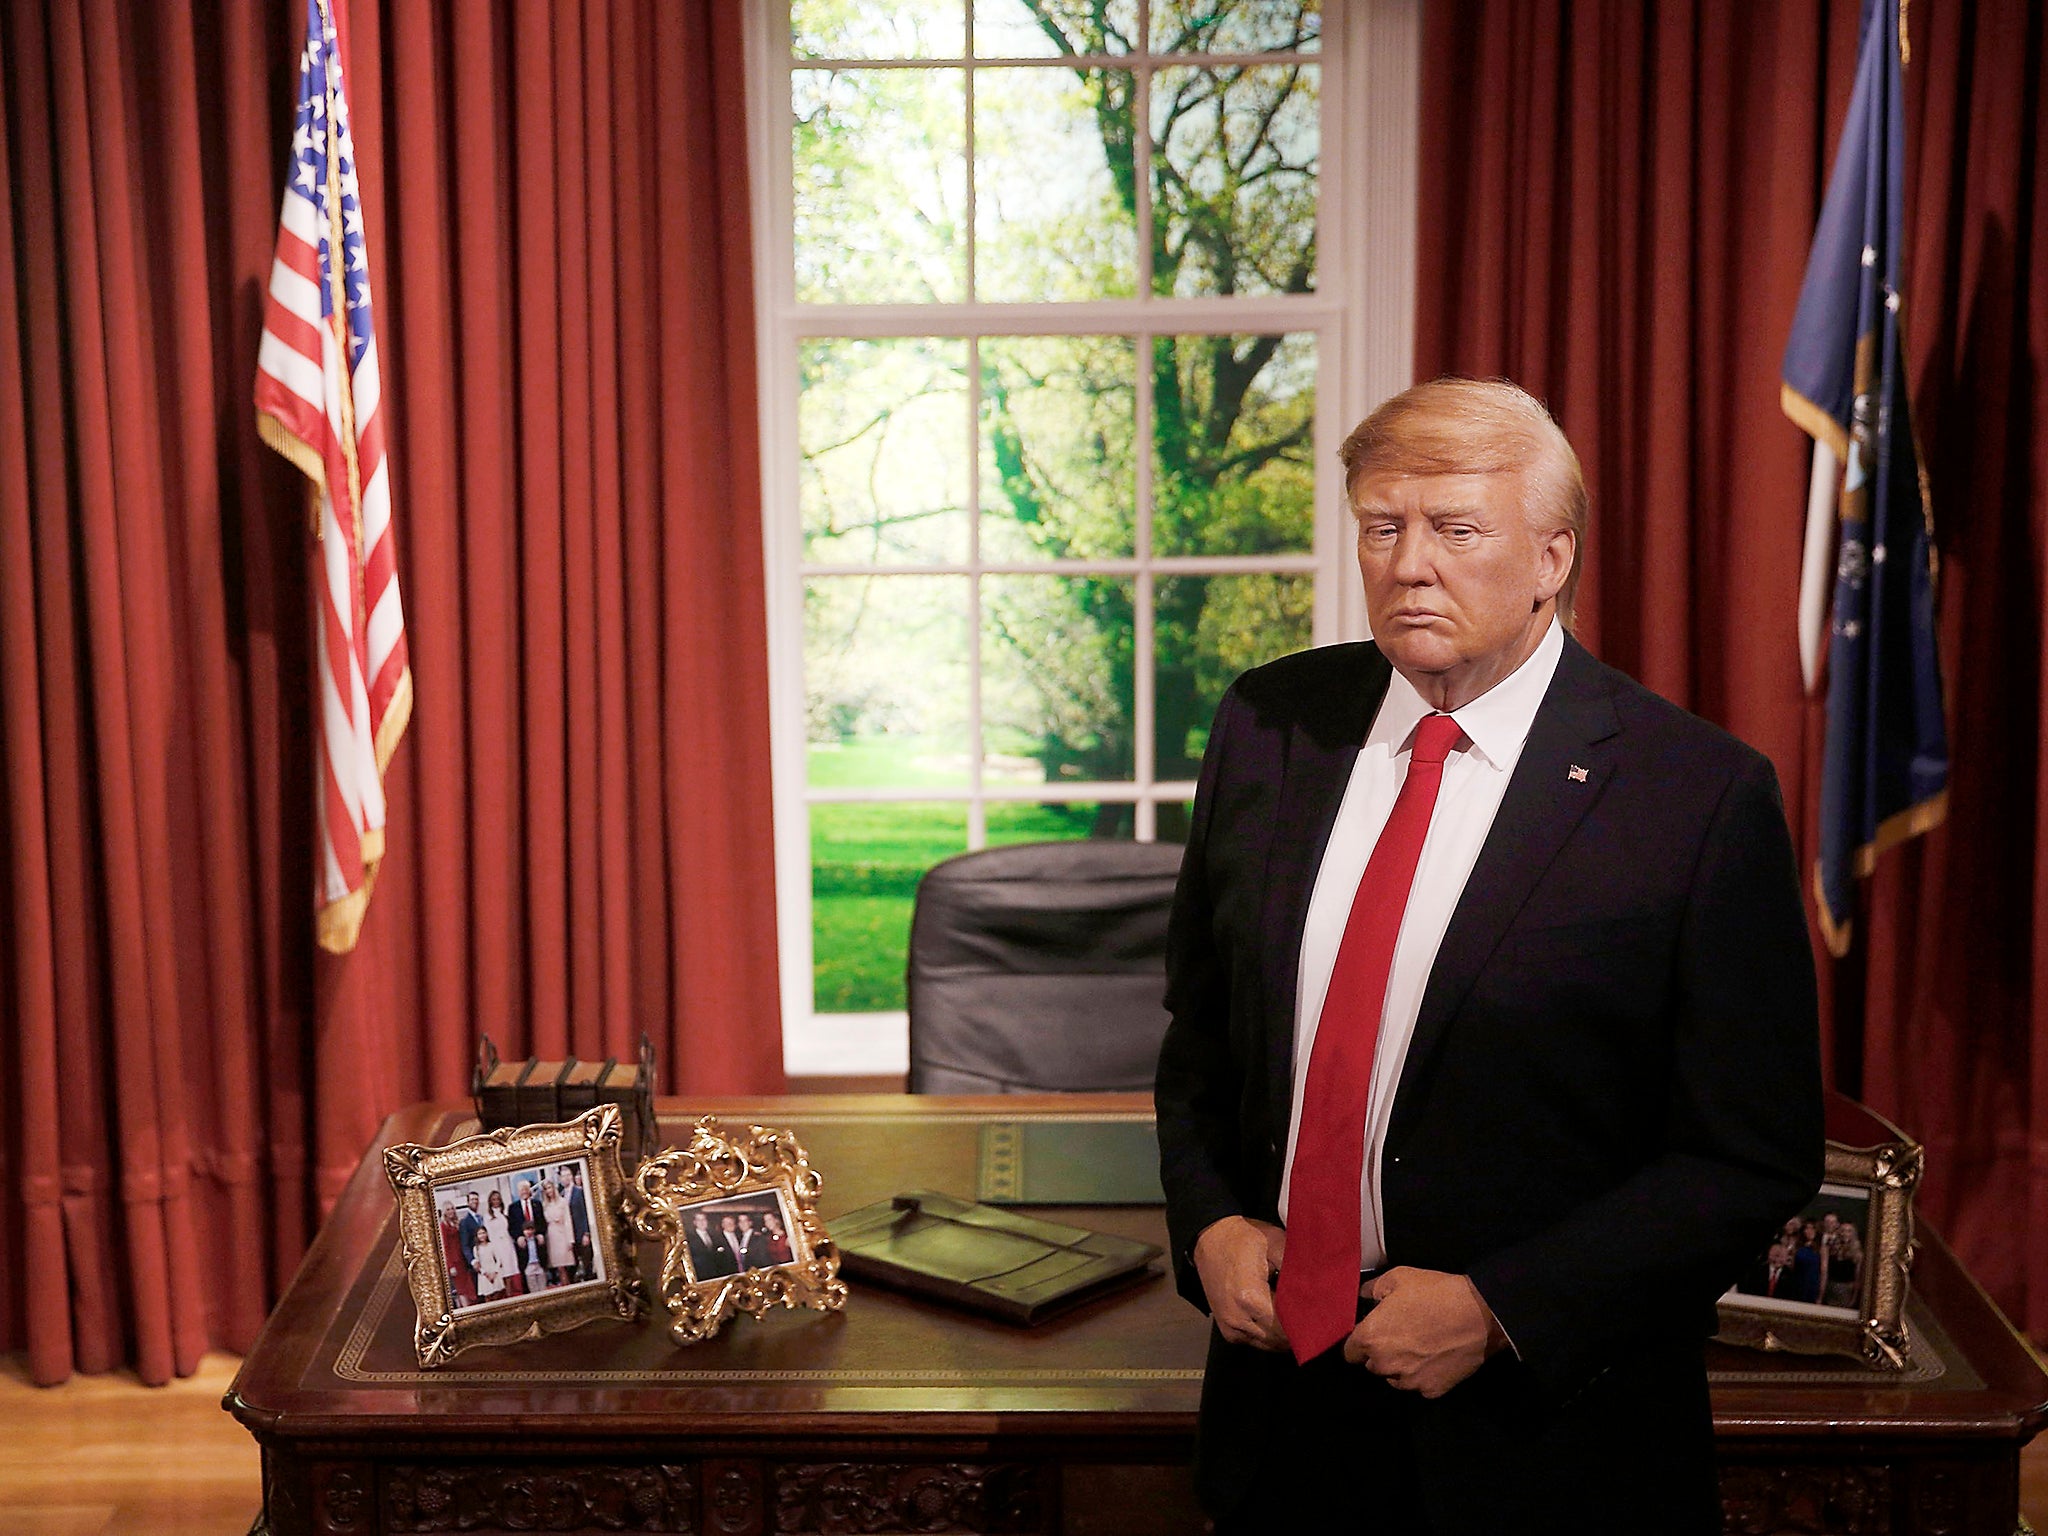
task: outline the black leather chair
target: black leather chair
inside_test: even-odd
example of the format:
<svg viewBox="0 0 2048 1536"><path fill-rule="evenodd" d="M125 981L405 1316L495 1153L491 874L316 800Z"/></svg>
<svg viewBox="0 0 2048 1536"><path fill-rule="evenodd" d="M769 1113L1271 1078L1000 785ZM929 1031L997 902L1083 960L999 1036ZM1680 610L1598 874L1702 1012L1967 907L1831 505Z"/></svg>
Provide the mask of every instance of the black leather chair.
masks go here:
<svg viewBox="0 0 2048 1536"><path fill-rule="evenodd" d="M1163 1004L1165 933L1182 851L1180 845L1101 840L1012 845L945 859L926 874L918 891L908 952L909 1088L918 1093L1150 1090L1167 1017Z"/></svg>

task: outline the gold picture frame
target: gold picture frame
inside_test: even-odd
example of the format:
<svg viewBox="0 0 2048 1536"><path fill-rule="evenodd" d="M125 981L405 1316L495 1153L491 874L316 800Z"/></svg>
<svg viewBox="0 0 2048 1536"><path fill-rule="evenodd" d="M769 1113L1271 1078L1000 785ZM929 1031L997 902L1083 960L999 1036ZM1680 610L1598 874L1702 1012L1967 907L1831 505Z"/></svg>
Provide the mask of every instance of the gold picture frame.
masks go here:
<svg viewBox="0 0 2048 1536"><path fill-rule="evenodd" d="M1904 1370L1912 1343L1905 1315L1914 1250L1912 1196L1923 1169L1923 1148L1903 1139L1864 1148L1828 1141L1822 1189L1799 1216L1786 1221L1765 1249L1761 1261L1718 1302L1720 1341L1769 1351L1852 1355L1881 1370Z"/></svg>
<svg viewBox="0 0 2048 1536"><path fill-rule="evenodd" d="M680 1345L711 1338L735 1312L759 1319L773 1306L831 1311L844 1309L848 1286L838 1278L839 1255L816 1211L822 1181L791 1131L750 1124L743 1134L728 1133L714 1116L699 1118L686 1145L643 1161L625 1193L624 1211L638 1234L662 1243L663 1257L657 1294L670 1315L669 1332Z"/></svg>
<svg viewBox="0 0 2048 1536"><path fill-rule="evenodd" d="M618 1107L607 1103L565 1123L500 1129L437 1147L406 1143L385 1149L384 1165L398 1202L403 1264L416 1309L415 1346L421 1368L439 1367L470 1347L508 1344L566 1330L600 1318L635 1319L645 1306L632 1248L622 1241L620 1144L622 1124Z"/></svg>

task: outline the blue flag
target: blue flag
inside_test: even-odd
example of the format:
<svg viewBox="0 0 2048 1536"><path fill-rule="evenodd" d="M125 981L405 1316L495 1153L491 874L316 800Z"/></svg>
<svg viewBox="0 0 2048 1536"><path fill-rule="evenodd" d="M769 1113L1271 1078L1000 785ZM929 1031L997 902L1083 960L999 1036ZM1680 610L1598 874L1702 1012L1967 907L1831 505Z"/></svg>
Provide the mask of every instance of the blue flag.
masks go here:
<svg viewBox="0 0 2048 1536"><path fill-rule="evenodd" d="M1899 0L1868 0L1863 20L1856 81L1784 359L1781 400L1788 417L1831 449L1844 468L1839 505L1839 542L1828 643L1827 723L1816 883L1820 922L1831 953L1847 953L1856 879L1869 874L1880 852L1939 823L1945 814L1948 759L1934 616L1936 557L1930 508L1910 416L1901 332L1899 280L1903 241L1904 114Z"/></svg>

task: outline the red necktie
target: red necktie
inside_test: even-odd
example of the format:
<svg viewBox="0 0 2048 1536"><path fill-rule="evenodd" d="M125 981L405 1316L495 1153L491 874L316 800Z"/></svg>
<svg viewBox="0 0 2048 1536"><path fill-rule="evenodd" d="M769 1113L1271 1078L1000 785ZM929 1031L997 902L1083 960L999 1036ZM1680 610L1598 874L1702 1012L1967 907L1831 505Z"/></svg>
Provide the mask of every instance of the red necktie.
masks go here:
<svg viewBox="0 0 2048 1536"><path fill-rule="evenodd" d="M1297 1361L1304 1363L1344 1339L1355 1325L1361 1266L1361 1191L1366 1121L1376 1044L1395 947L1449 751L1463 734L1455 719L1445 714L1430 714L1417 727L1409 768L1357 888L1330 982L1310 1056L1290 1181L1287 1246L1277 1292L1277 1309Z"/></svg>

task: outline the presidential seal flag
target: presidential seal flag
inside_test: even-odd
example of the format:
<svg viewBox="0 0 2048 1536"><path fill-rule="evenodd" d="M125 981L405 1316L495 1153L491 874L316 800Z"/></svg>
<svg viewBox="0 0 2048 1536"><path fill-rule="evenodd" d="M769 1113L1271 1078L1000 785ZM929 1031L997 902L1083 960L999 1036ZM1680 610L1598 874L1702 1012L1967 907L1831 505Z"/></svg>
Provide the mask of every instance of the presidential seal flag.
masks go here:
<svg viewBox="0 0 2048 1536"><path fill-rule="evenodd" d="M316 787L315 911L318 942L336 954L353 949L385 844L386 810L383 775L409 717L412 693L392 521L391 476L386 448L389 407L382 397L362 208L343 85L338 27L345 27L344 0L308 0L291 154L258 359L255 394L258 427L265 441L297 466L309 480L314 532Z"/></svg>
<svg viewBox="0 0 2048 1536"><path fill-rule="evenodd" d="M1882 851L1939 823L1945 814L1948 761L1934 612L1936 556L1929 499L1911 422L1902 339L1900 276L1903 236L1904 133L1902 0L1868 0L1863 19L1857 77L1784 359L1781 398L1786 415L1815 439L1815 514L1809 524L1805 613L1826 617L1827 722L1815 882L1820 922L1830 951L1840 957L1850 944L1856 880L1869 874ZM1823 596L1833 549L1831 605Z"/></svg>

